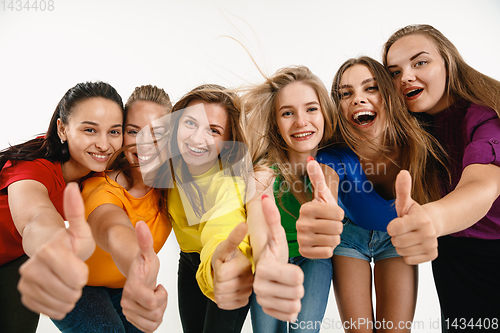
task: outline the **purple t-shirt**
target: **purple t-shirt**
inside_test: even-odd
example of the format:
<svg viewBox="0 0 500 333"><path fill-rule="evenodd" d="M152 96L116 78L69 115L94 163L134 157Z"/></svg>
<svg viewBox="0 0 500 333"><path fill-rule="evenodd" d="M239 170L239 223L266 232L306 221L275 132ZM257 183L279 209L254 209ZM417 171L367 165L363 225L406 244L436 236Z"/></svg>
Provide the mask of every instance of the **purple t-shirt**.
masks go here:
<svg viewBox="0 0 500 333"><path fill-rule="evenodd" d="M451 174L452 184L443 184L442 189L443 195L450 193L457 185L461 177L464 168L471 164L494 164L500 166L500 120L495 111L490 108L461 101L436 115L432 129L433 134L447 152L449 157L449 167ZM500 239L500 196L494 202L491 208L486 215L471 227L453 234L451 236L462 237L469 237L483 239Z"/></svg>

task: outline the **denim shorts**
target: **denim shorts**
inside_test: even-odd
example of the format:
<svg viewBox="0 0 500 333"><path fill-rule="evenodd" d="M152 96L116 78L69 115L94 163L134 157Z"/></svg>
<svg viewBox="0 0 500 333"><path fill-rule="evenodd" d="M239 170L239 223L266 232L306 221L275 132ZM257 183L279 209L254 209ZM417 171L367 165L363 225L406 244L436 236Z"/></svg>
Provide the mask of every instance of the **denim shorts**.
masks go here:
<svg viewBox="0 0 500 333"><path fill-rule="evenodd" d="M371 262L395 257L399 257L388 233L383 231L369 230L364 229L358 226L348 218L344 219L343 231L341 235L341 243L334 249L334 255L338 255L343 256L361 259Z"/></svg>

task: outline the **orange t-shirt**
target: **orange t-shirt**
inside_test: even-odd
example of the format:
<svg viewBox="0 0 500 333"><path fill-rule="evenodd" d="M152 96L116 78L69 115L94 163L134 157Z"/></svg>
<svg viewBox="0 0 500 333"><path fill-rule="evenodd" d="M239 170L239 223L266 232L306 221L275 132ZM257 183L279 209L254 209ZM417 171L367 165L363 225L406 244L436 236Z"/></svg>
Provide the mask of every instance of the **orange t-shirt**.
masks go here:
<svg viewBox="0 0 500 333"><path fill-rule="evenodd" d="M161 249L171 231L171 225L166 215L159 212L159 192L153 189L144 196L140 198L133 197L130 193L117 183L108 177L100 176L87 179L83 184L82 196L84 200L87 218L99 206L105 204L114 204L123 209L134 226L137 222L142 220L148 225L154 240L154 249L157 254ZM87 285L92 286L104 286L110 288L123 288L126 278L118 269L109 253L96 246L95 252L86 262L89 268L89 279Z"/></svg>

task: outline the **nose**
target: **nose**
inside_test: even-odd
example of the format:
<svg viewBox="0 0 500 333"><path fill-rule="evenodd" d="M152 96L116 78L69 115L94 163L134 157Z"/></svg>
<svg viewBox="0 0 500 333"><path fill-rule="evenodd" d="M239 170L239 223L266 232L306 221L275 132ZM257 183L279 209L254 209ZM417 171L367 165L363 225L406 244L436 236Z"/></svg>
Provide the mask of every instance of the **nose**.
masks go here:
<svg viewBox="0 0 500 333"><path fill-rule="evenodd" d="M306 115L301 113L298 113L296 119L295 118L295 123L297 127L303 127L307 126L308 122Z"/></svg>
<svg viewBox="0 0 500 333"><path fill-rule="evenodd" d="M196 144L198 144L203 143L204 139L203 131L200 127L194 131L190 137L191 141Z"/></svg>
<svg viewBox="0 0 500 333"><path fill-rule="evenodd" d="M366 97L361 93L355 93L355 94L352 101L353 101L353 105L358 105L367 103L366 102Z"/></svg>
<svg viewBox="0 0 500 333"><path fill-rule="evenodd" d="M110 146L110 143L108 139L107 133L101 133L97 138L95 145L98 150L103 152L108 150Z"/></svg>
<svg viewBox="0 0 500 333"><path fill-rule="evenodd" d="M401 83L403 84L410 83L416 80L415 76L413 72L414 71L408 70L404 70L406 71L402 71L401 76Z"/></svg>

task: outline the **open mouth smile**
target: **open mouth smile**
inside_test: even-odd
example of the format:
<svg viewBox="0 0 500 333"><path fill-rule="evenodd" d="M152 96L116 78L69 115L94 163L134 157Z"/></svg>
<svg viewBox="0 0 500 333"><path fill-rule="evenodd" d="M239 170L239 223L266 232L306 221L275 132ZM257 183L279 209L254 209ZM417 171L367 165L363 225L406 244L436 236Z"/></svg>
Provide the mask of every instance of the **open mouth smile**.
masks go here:
<svg viewBox="0 0 500 333"><path fill-rule="evenodd" d="M357 125L362 126L366 126L370 124L376 119L377 115L377 113L373 111L360 111L358 112L353 114L352 117L352 121Z"/></svg>
<svg viewBox="0 0 500 333"><path fill-rule="evenodd" d="M293 134L291 136L296 139L307 139L312 136L315 132L311 131L307 132L304 132Z"/></svg>
<svg viewBox="0 0 500 333"><path fill-rule="evenodd" d="M412 88L405 91L404 94L407 99L414 99L418 97L423 92L423 88Z"/></svg>

